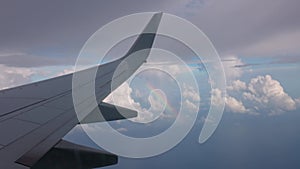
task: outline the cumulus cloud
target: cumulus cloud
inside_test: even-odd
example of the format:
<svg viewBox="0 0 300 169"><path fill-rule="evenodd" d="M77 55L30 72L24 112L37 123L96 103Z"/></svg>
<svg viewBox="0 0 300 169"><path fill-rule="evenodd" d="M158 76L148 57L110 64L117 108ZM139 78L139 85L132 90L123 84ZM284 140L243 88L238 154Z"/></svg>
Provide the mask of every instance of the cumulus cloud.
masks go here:
<svg viewBox="0 0 300 169"><path fill-rule="evenodd" d="M236 80L232 82L231 86L226 87L228 88L226 89L231 90L237 91L244 90L247 88L246 83L239 80Z"/></svg>
<svg viewBox="0 0 300 169"><path fill-rule="evenodd" d="M241 101L239 101L232 97L228 96L225 100L227 108L231 111L235 113L245 113L246 111L246 109Z"/></svg>
<svg viewBox="0 0 300 169"><path fill-rule="evenodd" d="M265 113L269 115L277 115L282 114L286 112L295 110L299 101L298 99L294 99L285 92L280 82L272 78L271 75L267 75L263 76L259 76L252 78L248 84L244 82L240 81L234 81L229 88L229 94L226 99L227 110L235 113L239 112L240 113L261 114Z"/></svg>
<svg viewBox="0 0 300 169"><path fill-rule="evenodd" d="M147 123L151 122L160 117L163 118L176 118L175 114L169 115L175 112L165 113L163 111L174 111L170 110L170 106L164 92L159 89L155 89L151 91L147 99L150 104L150 108L146 109L143 104L132 98L141 96L146 97L143 95L141 95L139 90L135 90L135 93L126 81L118 88L113 92L103 101L106 102L124 107L138 111L138 116L129 120L136 122L143 123ZM183 105L187 110L186 114L191 113L197 113L199 107L200 97L194 89L185 84L183 86L182 97Z"/></svg>
<svg viewBox="0 0 300 169"><path fill-rule="evenodd" d="M198 113L200 106L200 102L201 96L200 98L200 93L196 91L197 89L185 83L183 83L182 93L182 105L181 105L184 111L186 119L187 118L192 118L194 114L194 113Z"/></svg>
<svg viewBox="0 0 300 169"><path fill-rule="evenodd" d="M222 97L222 92L221 90L216 88L211 90L211 104L215 106L218 106L223 104L225 100L225 102L226 110L235 113L247 113L250 111L248 110L247 110L242 102L237 100L236 98L229 96L228 95L223 98Z"/></svg>
<svg viewBox="0 0 300 169"><path fill-rule="evenodd" d="M251 80L248 86L248 92L244 92L243 97L247 100L249 100L257 103L267 108L272 108L269 113L270 115L274 115L284 113L282 112L294 110L296 109L296 105L295 100L290 97L284 90L279 81L272 79L271 75L267 75L265 76L259 76L256 78L251 79Z"/></svg>
<svg viewBox="0 0 300 169"><path fill-rule="evenodd" d="M223 102L222 94L221 90L216 88L217 89L212 89L211 92L211 104L217 106L217 105L221 105Z"/></svg>
<svg viewBox="0 0 300 169"><path fill-rule="evenodd" d="M145 123L150 122L158 118L161 113L161 112L165 107L165 102L160 102L162 101L154 97L156 96L152 94L148 97L148 100L150 104L150 109L147 109L143 108L141 104L133 99L132 96L133 90L129 85L126 81L106 98L102 101L109 103L117 105L131 109L138 111L138 116L135 118L129 120L131 120L135 122ZM155 92L157 91L152 91Z"/></svg>
<svg viewBox="0 0 300 169"><path fill-rule="evenodd" d="M194 103L191 101L187 99L184 101L184 103L187 107L189 111L190 109L190 112L195 112L196 109L197 111L198 107L195 103Z"/></svg>
<svg viewBox="0 0 300 169"><path fill-rule="evenodd" d="M125 82L120 86L113 92L107 97L102 101L118 105L124 107L126 107L132 109L140 108L141 107L140 104L134 101L131 96L132 90L132 89L127 82Z"/></svg>
<svg viewBox="0 0 300 169"><path fill-rule="evenodd" d="M184 84L183 87L183 97L186 99L188 99L194 102L196 101L200 101L200 95L195 90L193 87L189 86L186 84Z"/></svg>

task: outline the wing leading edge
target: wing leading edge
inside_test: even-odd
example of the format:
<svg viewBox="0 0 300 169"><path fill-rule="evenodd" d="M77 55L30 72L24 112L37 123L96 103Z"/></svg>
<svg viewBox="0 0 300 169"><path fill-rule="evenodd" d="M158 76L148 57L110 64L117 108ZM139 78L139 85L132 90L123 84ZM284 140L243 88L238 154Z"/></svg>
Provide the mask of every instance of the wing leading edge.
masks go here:
<svg viewBox="0 0 300 169"><path fill-rule="evenodd" d="M56 169L75 168L82 169L87 168L100 167L117 163L117 156L109 153L74 144L61 139L75 126L79 123L74 108L72 97L72 74L62 76L35 83L0 91L0 168L11 169L26 169L30 168L37 169L44 169L46 165ZM81 122L85 123L107 121L135 117L138 112L121 107L128 114L118 114L116 106L101 102L102 100L131 76L146 60L152 47L162 14L163 13L155 13L152 17L141 34L137 38L133 45L123 57L115 61L96 67L90 69L97 69L95 84L97 88L95 92L103 117L101 120L92 110ZM128 67L118 76L114 76L117 67L125 63ZM92 97L88 96L84 103L79 103L90 107L89 103ZM88 69L80 72L84 74Z"/></svg>

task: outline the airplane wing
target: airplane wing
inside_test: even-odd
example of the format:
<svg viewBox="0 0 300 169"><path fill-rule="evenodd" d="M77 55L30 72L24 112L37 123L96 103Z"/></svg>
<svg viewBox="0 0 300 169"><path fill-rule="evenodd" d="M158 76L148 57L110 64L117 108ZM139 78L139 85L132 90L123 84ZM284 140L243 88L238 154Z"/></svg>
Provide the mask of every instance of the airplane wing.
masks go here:
<svg viewBox="0 0 300 169"><path fill-rule="evenodd" d="M121 108L128 114L119 114L115 105L108 104L101 101L126 80L144 63L148 56L154 41L161 17L163 13L156 13L152 17L141 34L137 38L133 45L123 57L115 61L85 70L78 73L84 73L93 69L97 69L95 84L96 88L95 93L99 102L98 106L103 116L97 116L93 111L80 121L78 119L75 112L72 97L72 74L62 76L26 85L0 91L0 169L26 169L30 168L35 169L83 169L99 167L116 164L118 159L116 155L69 142L62 139L71 129L79 123L87 123L123 119L137 116L137 111ZM116 68L125 61L130 67L117 76L113 76ZM134 55L132 53L149 48L148 52L145 52L140 55ZM111 88L113 77L117 78L116 83ZM153 33L148 33L150 28ZM90 104L84 103L88 106Z"/></svg>

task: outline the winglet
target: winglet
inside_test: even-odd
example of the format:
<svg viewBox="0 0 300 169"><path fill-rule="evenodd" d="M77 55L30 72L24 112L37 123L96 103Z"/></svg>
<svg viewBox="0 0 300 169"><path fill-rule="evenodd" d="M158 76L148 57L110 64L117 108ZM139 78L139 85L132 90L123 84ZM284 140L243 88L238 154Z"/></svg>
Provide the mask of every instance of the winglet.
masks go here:
<svg viewBox="0 0 300 169"><path fill-rule="evenodd" d="M138 37L132 46L129 50L124 57L126 57L140 50L153 48L152 47L155 37L157 31L163 14L164 13L160 12L154 14L142 32Z"/></svg>
<svg viewBox="0 0 300 169"><path fill-rule="evenodd" d="M143 63L145 63L150 54L159 26L163 14L164 13L160 12L159 13L155 13L151 18L148 23L143 30L127 53L121 58L120 59L121 63L117 66L115 71L114 74L115 75L114 79L112 79L113 82L111 86L112 91L118 87L130 77ZM123 76L118 76L121 75Z"/></svg>

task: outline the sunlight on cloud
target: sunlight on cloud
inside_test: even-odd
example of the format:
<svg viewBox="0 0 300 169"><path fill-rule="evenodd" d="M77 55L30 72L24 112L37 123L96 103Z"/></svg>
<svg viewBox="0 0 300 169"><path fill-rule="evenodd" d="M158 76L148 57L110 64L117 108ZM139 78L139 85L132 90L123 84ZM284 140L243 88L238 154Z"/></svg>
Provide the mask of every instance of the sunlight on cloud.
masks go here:
<svg viewBox="0 0 300 169"><path fill-rule="evenodd" d="M291 111L296 110L298 101L298 99L294 99L287 94L284 90L283 86L281 86L280 82L272 78L271 75L266 75L264 76L259 76L252 78L248 84L239 80L233 82L231 86L228 87L228 91L231 96L228 95L226 99L227 107L226 105L227 110L236 113L261 114L266 114L270 116L275 115L279 115Z"/></svg>
<svg viewBox="0 0 300 169"><path fill-rule="evenodd" d="M155 89L151 91L147 99L150 104L150 108L148 109L144 108L147 107L141 102L136 101L133 97L145 97L138 89L134 90L129 86L128 81L123 84L108 96L104 101L105 102L118 105L124 107L138 111L138 117L129 120L134 122L145 123L151 122L155 120L159 117L168 119L171 118L173 119L176 118L176 114L173 114L175 111L170 104L168 99L165 95L164 92L159 89ZM189 113L194 113L198 108L197 103L201 102L200 101L200 97L197 93L194 88L191 87L184 83L182 94L183 104L188 108L188 112L186 112L186 115L189 116ZM172 114L166 113L163 111L172 111ZM174 99L178 99L180 98L172 98ZM153 74L148 74L151 76Z"/></svg>
<svg viewBox="0 0 300 169"><path fill-rule="evenodd" d="M102 101L109 103L124 107L138 111L138 116L135 118L131 119L132 121L137 122L152 121L154 117L154 114L141 106L141 104L137 102L133 99L131 95L133 91L132 89L126 81L106 98ZM152 99L148 98L150 99L150 104L152 105L156 105L160 103L158 103L156 104L154 99Z"/></svg>
<svg viewBox="0 0 300 169"><path fill-rule="evenodd" d="M230 111L234 113L245 113L247 111L242 102L237 100L233 97L227 96L225 100L226 106L226 108Z"/></svg>

